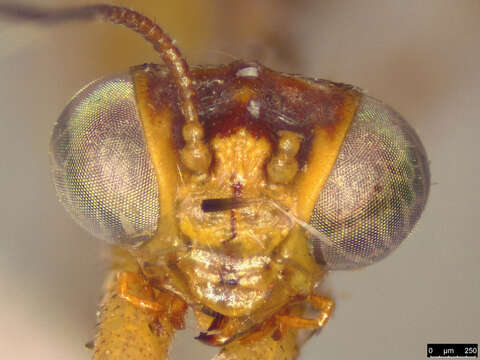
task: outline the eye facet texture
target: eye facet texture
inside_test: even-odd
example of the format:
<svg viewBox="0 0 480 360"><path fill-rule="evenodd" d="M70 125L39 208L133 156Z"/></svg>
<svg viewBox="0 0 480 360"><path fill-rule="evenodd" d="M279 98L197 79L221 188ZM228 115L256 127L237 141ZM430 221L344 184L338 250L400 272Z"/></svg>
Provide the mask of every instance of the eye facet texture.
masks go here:
<svg viewBox="0 0 480 360"><path fill-rule="evenodd" d="M352 269L371 264L385 257L392 251L407 237L423 211L429 193L430 177L425 151L414 131L399 114L383 103L373 98L363 95L350 129L347 134L334 167L315 205L309 224L330 239L331 243L327 244L319 239L311 238L311 243L315 260L333 270Z"/></svg>
<svg viewBox="0 0 480 360"><path fill-rule="evenodd" d="M156 230L159 211L158 190L153 168L146 146L136 103L133 81L129 73L118 76L97 80L88 85L75 96L64 110L54 128L50 146L52 168L55 186L60 201L76 221L93 235L110 243L135 245L150 237Z"/></svg>

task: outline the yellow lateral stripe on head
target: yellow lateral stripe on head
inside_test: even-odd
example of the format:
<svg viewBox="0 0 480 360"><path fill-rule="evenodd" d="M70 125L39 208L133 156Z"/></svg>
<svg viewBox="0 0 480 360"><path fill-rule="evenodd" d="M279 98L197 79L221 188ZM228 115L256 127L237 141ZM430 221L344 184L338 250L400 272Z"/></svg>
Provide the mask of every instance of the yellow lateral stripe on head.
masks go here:
<svg viewBox="0 0 480 360"><path fill-rule="evenodd" d="M137 102L141 118L148 151L151 157L158 186L160 209L160 215L163 217L175 217L175 211L174 205L177 187L177 153L174 148L172 134L172 113L166 106L161 112L157 112L150 103L148 91L148 79L144 72L140 71L134 71L133 76L135 85Z"/></svg>
<svg viewBox="0 0 480 360"><path fill-rule="evenodd" d="M317 127L314 130L314 137L310 153L308 157L306 170L302 172L295 184L297 191L297 216L306 221L309 220L317 199L334 165L347 132L353 119L357 106L360 94L355 93L351 93L346 95L344 103L342 107L343 110L335 126L334 130Z"/></svg>

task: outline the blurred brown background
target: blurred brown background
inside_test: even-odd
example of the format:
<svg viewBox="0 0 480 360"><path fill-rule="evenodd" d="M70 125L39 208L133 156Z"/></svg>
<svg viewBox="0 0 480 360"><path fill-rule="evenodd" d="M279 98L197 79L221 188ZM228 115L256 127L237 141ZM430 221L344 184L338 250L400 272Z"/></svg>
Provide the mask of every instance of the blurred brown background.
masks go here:
<svg viewBox="0 0 480 360"><path fill-rule="evenodd" d="M228 62L236 58L258 59L274 69L354 84L395 107L415 127L423 141L430 159L433 185L426 211L408 242L389 258L363 271L332 273L323 288L337 300L337 308L333 319L319 336L313 338L303 349L301 359L422 359L426 357L426 344L432 342L480 342L480 327L478 307L480 297L480 242L477 234L480 174L478 142L480 103L480 0L417 0L297 1L147 0L125 1L114 3L130 6L154 18L175 38L191 64ZM0 359L89 359L90 353L81 346L93 338L96 310L106 264L101 258L102 244L77 227L57 202L49 174L48 143L52 125L71 96L88 82L103 75L126 70L130 65L160 61L152 49L135 34L111 25L78 23L46 28L0 21L0 226L3 234L0 243ZM194 328L179 337L172 355L173 359L209 358L213 350L193 341ZM92 1L26 0L21 2L51 6L88 3Z"/></svg>

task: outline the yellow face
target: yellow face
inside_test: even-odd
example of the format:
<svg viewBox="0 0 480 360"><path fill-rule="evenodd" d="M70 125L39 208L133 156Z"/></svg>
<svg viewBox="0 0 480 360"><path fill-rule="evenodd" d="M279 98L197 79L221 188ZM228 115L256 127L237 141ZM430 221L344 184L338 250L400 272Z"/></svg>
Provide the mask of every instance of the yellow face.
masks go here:
<svg viewBox="0 0 480 360"><path fill-rule="evenodd" d="M324 272L324 265L345 268L368 265L387 255L405 236L418 218L427 196L429 179L426 157L414 134L395 112L374 99L365 97L349 86L325 81L304 79L271 71L258 64L237 62L229 65L192 70L190 79L196 96L183 104L195 105L197 112L181 104L172 74L167 68L151 65L134 68L131 74L92 83L76 97L64 112L55 130L52 142L57 188L65 206L77 216L77 220L96 234L128 250L134 266L149 285L169 299L173 295L183 304L192 308L203 331L201 340L211 344L222 344L251 333L263 325L273 331L277 321L288 321L290 311L301 313L303 301L315 299L313 288ZM293 326L319 326L319 320L296 319ZM327 305L322 316L327 319L332 308ZM221 328L221 334L209 333Z"/></svg>
<svg viewBox="0 0 480 360"><path fill-rule="evenodd" d="M284 186L270 186L265 171L267 160L272 154L271 144L264 138L256 138L243 128L228 137L216 136L211 142L214 159L211 175L205 178L181 184L179 189L177 218L184 241L193 250L179 262L181 269L187 276L191 292L197 300L217 312L230 316L237 316L252 312L262 305L269 296L275 282L279 281L279 271L282 266L276 263L273 253L285 239L293 226L289 218L272 205L272 201L277 201L290 208L295 198ZM224 199L228 202L238 200L244 202L241 207L234 209L206 212L202 210L202 202L209 199Z"/></svg>
<svg viewBox="0 0 480 360"><path fill-rule="evenodd" d="M214 158L212 173L207 178L181 185L179 191L178 219L182 233L190 239L194 248L206 249L211 250L235 257L247 257L254 256L260 252L269 255L274 248L278 246L280 239L285 237L290 229L288 220L269 204L268 182L265 173L266 161L271 154L271 145L265 138L255 139L246 129L241 129L234 134L224 138L217 136L211 141ZM202 211L202 202L206 199L241 199L248 204L236 209L225 211L216 211L208 212ZM291 200L291 196L286 196L287 200Z"/></svg>
<svg viewBox="0 0 480 360"><path fill-rule="evenodd" d="M196 140L204 138L211 155L211 162L207 172L199 173L190 170L197 163L205 163L202 153L188 143L183 147L191 152L179 152L174 133L178 114L168 106L168 93L158 94L155 89L167 89L157 76L138 70L134 74L138 103L147 142L157 176L161 212L158 231L154 238L137 250L136 255L147 276L181 297L190 305L198 310L207 309L227 317L244 318L245 327L263 321L289 303L308 296L324 270L313 259L304 230L299 227L295 219L308 220L315 201L333 163L351 118L351 107L343 106L336 124L310 129L308 133L283 128L264 130L259 119L259 107L265 106L258 94L258 86L249 78L228 88L228 104L220 104L229 109L224 115L205 124L206 130L183 130L183 138ZM307 161L299 162L299 153L306 145L305 136L310 136L310 152L303 151ZM293 86L305 86L300 82L294 82L285 87L290 97L299 91ZM308 166L312 158L320 166Z"/></svg>
<svg viewBox="0 0 480 360"><path fill-rule="evenodd" d="M139 266L139 272L156 291L172 293L196 312L218 319L229 318L223 334L231 339L245 333L311 296L325 264L367 265L383 257L396 247L415 222L425 202L428 189L428 171L423 151L411 152L416 141L394 112L375 100L364 96L349 86L276 73L255 63L236 62L225 66L193 69L186 80L193 88L187 101L181 102L175 83L184 84L166 68L147 64L133 69L131 74L93 83L77 96L64 112L55 130L52 143L57 184L62 200L82 224L112 242L127 248ZM379 126L378 121L385 121L387 126Z"/></svg>

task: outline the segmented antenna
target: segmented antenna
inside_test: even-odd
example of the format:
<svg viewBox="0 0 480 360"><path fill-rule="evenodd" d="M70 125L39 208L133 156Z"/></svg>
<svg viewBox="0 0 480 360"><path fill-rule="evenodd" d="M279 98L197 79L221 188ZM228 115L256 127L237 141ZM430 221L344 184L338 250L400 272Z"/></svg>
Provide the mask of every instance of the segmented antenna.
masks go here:
<svg viewBox="0 0 480 360"><path fill-rule="evenodd" d="M146 40L151 43L171 72L173 76L181 98L181 107L187 124L191 124L195 130L201 129L196 108L194 102L194 93L188 65L178 49L170 38L158 25L142 14L124 7L102 4L63 9L49 10L35 7L16 5L0 4L0 16L45 24L53 24L77 20L86 21L98 20L123 25L139 34ZM202 146L201 139L196 138L193 147ZM186 138L187 145L190 142ZM206 158L210 159L209 153Z"/></svg>

